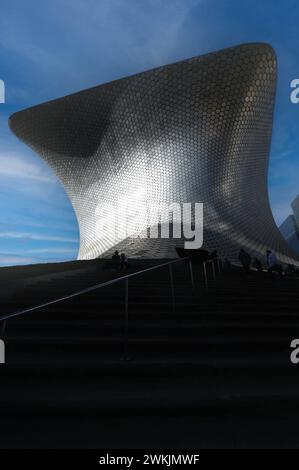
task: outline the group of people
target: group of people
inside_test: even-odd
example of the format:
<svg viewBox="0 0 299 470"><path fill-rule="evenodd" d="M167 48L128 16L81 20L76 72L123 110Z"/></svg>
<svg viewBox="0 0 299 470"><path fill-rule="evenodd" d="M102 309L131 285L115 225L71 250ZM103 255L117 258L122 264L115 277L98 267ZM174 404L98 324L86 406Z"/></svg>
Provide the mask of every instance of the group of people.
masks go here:
<svg viewBox="0 0 299 470"><path fill-rule="evenodd" d="M241 249L238 258L245 272L249 273L251 266L257 269L257 271L262 271L262 264L260 260L256 257L252 259L249 253L248 253L243 249ZM275 272L282 278L283 276L283 270L282 266L279 262L274 252L270 250L267 250L266 255L266 261L269 274ZM289 265L287 271L291 273L292 269L292 265Z"/></svg>
<svg viewBox="0 0 299 470"><path fill-rule="evenodd" d="M129 261L125 253L118 254L120 253L117 251L115 251L112 257L113 267L118 270L119 269L126 269L130 267L130 265Z"/></svg>
<svg viewBox="0 0 299 470"><path fill-rule="evenodd" d="M259 271L263 270L262 269L262 265L261 261L257 258L255 257L252 261L252 259L249 253L248 253L243 249L241 249L239 253L238 258L245 272L248 273L250 270L251 265Z"/></svg>

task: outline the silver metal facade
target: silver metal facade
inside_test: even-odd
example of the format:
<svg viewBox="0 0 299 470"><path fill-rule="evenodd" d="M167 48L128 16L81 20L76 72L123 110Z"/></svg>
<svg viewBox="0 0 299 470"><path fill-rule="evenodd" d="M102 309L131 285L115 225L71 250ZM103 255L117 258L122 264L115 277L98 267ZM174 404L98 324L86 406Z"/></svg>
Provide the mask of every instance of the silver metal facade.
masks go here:
<svg viewBox="0 0 299 470"><path fill-rule="evenodd" d="M80 234L79 260L109 255L116 247L126 252L129 256L158 257L176 257L175 246L182 246L183 240L147 239L127 238L119 243L112 236L100 237L95 232L95 207L100 202L116 203L120 195L133 202L141 191L148 203L199 202L204 203L204 247L235 259L240 247L263 257L267 248L273 249L283 262L296 262L297 256L288 246L276 226L269 206L267 184L268 163L276 85L276 58L273 49L265 44L245 44L162 67L99 86L16 113L9 119L12 131L46 160L61 180L72 203L79 222Z"/></svg>

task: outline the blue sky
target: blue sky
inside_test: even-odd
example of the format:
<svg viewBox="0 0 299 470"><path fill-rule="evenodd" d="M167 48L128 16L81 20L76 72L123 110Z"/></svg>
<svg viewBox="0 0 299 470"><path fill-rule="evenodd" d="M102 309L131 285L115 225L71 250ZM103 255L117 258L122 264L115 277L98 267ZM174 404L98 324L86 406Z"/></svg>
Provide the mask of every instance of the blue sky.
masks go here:
<svg viewBox="0 0 299 470"><path fill-rule="evenodd" d="M270 201L275 219L279 224L290 212L290 202L299 192L299 106L290 103L290 80L299 77L299 50L298 46L299 4L292 0L114 0L1 0L0 31L0 77L6 83L6 103L0 106L0 265L20 264L75 259L78 251L79 239L77 221L67 196L49 167L37 156L16 139L8 129L7 118L14 112L35 104L144 70L245 42L268 42L275 48L278 58L279 75L269 174Z"/></svg>

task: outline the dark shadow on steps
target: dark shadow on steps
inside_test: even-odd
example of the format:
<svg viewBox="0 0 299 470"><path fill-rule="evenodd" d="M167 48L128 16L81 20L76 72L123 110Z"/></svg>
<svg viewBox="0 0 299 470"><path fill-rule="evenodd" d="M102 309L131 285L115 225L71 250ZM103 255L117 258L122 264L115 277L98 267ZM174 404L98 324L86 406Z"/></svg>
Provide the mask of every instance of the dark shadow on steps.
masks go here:
<svg viewBox="0 0 299 470"><path fill-rule="evenodd" d="M130 353L132 361L121 362L123 330L123 289L116 285L88 296L67 301L9 322L6 333L7 365L1 366L0 413L2 426L0 448L224 448L244 448L248 447L287 448L299 446L297 437L299 377L298 369L290 363L290 341L299 336L298 302L299 294L297 279L283 281L272 279L265 273L253 273L245 278L238 268L218 277L206 291L199 268L195 271L196 292L192 294L184 266L176 266L174 273L176 297L176 312L172 312L169 294L169 278L166 270L156 271L130 282Z"/></svg>

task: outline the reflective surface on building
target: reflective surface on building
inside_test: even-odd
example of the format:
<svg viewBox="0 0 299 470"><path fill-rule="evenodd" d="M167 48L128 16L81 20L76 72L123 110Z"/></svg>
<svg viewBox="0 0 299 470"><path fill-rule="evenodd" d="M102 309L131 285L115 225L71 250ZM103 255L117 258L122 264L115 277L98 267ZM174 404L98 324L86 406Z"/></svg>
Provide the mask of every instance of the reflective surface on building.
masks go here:
<svg viewBox="0 0 299 470"><path fill-rule="evenodd" d="M103 237L95 231L96 223L95 216L97 204L103 202L115 203L120 196L133 203L142 196L148 204L180 202L204 202L204 247L232 258L236 257L240 247L260 256L269 248L274 249L282 261L291 261L297 255L290 249L275 225L268 201L267 176L276 83L276 58L272 48L265 44L246 44L165 66L93 88L16 113L9 119L12 131L46 160L61 180L72 203L78 219L80 230L80 260L110 254L116 247L132 256L157 257L176 257L175 246L183 246L183 240L149 239L129 237L120 242L112 235Z"/></svg>

